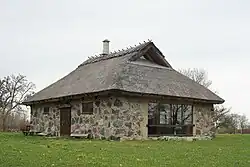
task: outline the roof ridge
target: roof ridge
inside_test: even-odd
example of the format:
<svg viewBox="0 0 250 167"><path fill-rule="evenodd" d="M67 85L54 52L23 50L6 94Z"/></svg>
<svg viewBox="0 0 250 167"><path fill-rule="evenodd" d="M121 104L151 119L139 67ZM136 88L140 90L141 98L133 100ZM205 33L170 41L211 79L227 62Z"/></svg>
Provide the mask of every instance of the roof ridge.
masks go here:
<svg viewBox="0 0 250 167"><path fill-rule="evenodd" d="M88 58L88 59L83 62L83 63L78 66L78 67L89 64L105 60L110 59L117 57L118 57L135 52L136 52L145 47L147 44L152 43L152 40L148 39L148 41L143 41L143 43L139 42L139 45L132 46L126 47L126 49L121 49L123 50L118 49L117 51L110 52L110 53L106 55L102 54L97 55L89 57Z"/></svg>

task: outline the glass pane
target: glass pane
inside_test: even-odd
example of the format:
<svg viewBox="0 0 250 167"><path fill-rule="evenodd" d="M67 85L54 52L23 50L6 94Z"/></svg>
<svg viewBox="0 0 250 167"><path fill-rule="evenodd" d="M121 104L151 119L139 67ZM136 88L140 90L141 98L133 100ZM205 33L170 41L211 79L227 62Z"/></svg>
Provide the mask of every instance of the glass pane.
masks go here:
<svg viewBox="0 0 250 167"><path fill-rule="evenodd" d="M167 122L166 113L164 112L160 112L160 124L167 124Z"/></svg>
<svg viewBox="0 0 250 167"><path fill-rule="evenodd" d="M181 114L181 110L182 106L177 104L172 104L173 119L173 125L180 125L181 123L181 119L182 115Z"/></svg>
<svg viewBox="0 0 250 167"><path fill-rule="evenodd" d="M85 114L93 114L93 102L84 102L86 103L82 103L82 113Z"/></svg>
<svg viewBox="0 0 250 167"><path fill-rule="evenodd" d="M186 124L184 125L188 124L192 124L192 106L190 105L186 105L184 106L183 107L183 124Z"/></svg>
<svg viewBox="0 0 250 167"><path fill-rule="evenodd" d="M149 103L148 106L148 119L153 119L155 116L157 112L157 108L158 104L156 103Z"/></svg>
<svg viewBox="0 0 250 167"><path fill-rule="evenodd" d="M161 104L159 105L160 119L160 124L171 124L171 116L170 105L168 104Z"/></svg>

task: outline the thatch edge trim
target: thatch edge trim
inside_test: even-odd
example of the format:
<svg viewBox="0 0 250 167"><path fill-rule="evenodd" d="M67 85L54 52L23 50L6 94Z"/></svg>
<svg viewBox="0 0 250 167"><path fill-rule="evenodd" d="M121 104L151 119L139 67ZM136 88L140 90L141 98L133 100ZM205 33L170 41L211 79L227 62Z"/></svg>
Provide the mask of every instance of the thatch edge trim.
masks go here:
<svg viewBox="0 0 250 167"><path fill-rule="evenodd" d="M56 102L68 100L74 100L86 97L92 96L100 96L109 95L122 96L139 97L143 97L155 99L164 100L183 100L195 103L202 103L217 104L221 104L225 102L225 100L224 99L220 100L211 100L194 98L186 97L173 96L157 94L147 93L142 93L126 91L118 89L111 89L107 90L99 91L95 92L91 92L82 94L77 94L68 96L64 96L55 98L44 99L36 101L26 101L21 104L26 105L28 105L27 106L35 104L42 103Z"/></svg>

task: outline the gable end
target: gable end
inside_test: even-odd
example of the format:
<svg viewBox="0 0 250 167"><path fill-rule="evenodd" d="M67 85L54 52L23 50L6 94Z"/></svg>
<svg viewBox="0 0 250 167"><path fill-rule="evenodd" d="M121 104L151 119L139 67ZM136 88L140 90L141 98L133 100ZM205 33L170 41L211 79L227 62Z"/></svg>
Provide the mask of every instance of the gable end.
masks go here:
<svg viewBox="0 0 250 167"><path fill-rule="evenodd" d="M148 45L141 49L136 55L130 57L129 61L136 61L143 58L144 59L145 59L151 62L165 67L172 68L172 67L169 62L165 59L165 57L161 52L153 43L154 42L150 42L149 44L148 42Z"/></svg>

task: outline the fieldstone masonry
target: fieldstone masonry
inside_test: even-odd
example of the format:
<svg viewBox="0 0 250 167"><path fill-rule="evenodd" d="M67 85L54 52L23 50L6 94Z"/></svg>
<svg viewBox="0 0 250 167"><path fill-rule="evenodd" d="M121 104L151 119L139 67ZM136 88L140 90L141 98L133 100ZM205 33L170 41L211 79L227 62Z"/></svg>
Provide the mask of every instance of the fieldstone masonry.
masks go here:
<svg viewBox="0 0 250 167"><path fill-rule="evenodd" d="M112 97L106 98L98 99L93 102L93 114L83 114L82 109L82 105L80 101L76 101L71 104L71 134L84 134L91 133L93 137L97 139L114 137L119 138L126 137L130 139L135 139L147 138L147 126L146 128L147 120L147 102L138 102L126 99L127 98L119 98ZM57 136L59 136L60 128L60 111L58 106L50 104L49 109L49 113L44 116L43 110L43 106L38 105L36 106L32 106L32 114L31 119L33 127L33 130Z"/></svg>
<svg viewBox="0 0 250 167"><path fill-rule="evenodd" d="M109 97L111 98L102 98L98 99L93 102L93 114L83 114L82 109L82 103L79 101L75 101L71 103L71 134L91 134L94 138L101 139L105 138L106 139L113 137L118 138L122 138L127 140L136 139L147 139L147 131L148 131L146 126L148 121L148 101L126 99L128 98ZM50 104L49 107L49 114L43 114L43 105L33 105L31 119L33 127L33 130L50 134L56 136L60 136L60 110L57 105ZM211 122L212 117L210 113L214 105L195 105L194 108L194 136L214 136L214 128L212 120Z"/></svg>
<svg viewBox="0 0 250 167"><path fill-rule="evenodd" d="M54 136L58 136L60 131L60 115L59 110L56 106L52 105L49 106L49 113L47 114L42 113L44 112L43 107L39 105L35 106L32 106L31 123L32 121L33 130L37 131L38 132L42 132L53 135Z"/></svg>
<svg viewBox="0 0 250 167"><path fill-rule="evenodd" d="M82 114L81 108L81 104L74 104L72 108L72 121L71 132L75 134L90 133L92 134L94 138L108 138L113 137L120 138L124 137L135 138L146 138L144 131L146 131L146 125L147 117L145 117L147 110L145 111L143 108L143 103L134 102L124 98L116 98L112 97L107 99L99 99L94 102L94 111L93 115L86 115Z"/></svg>
<svg viewBox="0 0 250 167"><path fill-rule="evenodd" d="M195 105L194 108L195 113L194 117L195 123L195 135L198 136L214 136L215 134L215 129L214 124L212 120L213 120L213 118L211 110L213 109L213 105Z"/></svg>

